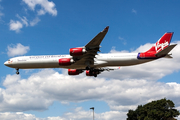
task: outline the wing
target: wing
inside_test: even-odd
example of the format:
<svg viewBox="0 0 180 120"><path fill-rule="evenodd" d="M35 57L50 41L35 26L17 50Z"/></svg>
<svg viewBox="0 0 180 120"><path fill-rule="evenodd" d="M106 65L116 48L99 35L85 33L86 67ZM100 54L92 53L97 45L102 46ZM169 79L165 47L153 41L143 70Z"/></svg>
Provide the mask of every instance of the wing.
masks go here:
<svg viewBox="0 0 180 120"><path fill-rule="evenodd" d="M99 49L100 48L100 44L108 31L109 27L108 25L105 29L98 34L86 45L85 44L86 49Z"/></svg>
<svg viewBox="0 0 180 120"><path fill-rule="evenodd" d="M86 53L80 56L73 56L73 58L76 62L75 61L74 65L88 65L86 66L93 65L94 63L94 59L96 54L97 56L97 52L101 50L99 50L100 48L100 44L107 33L109 28L109 27L108 25L105 29L98 34L87 44L83 47L86 51Z"/></svg>

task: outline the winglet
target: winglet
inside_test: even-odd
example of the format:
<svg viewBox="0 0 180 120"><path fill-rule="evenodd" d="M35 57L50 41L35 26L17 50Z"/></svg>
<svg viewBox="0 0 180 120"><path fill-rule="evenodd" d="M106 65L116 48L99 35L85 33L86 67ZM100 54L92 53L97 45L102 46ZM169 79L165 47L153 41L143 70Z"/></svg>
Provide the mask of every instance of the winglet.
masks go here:
<svg viewBox="0 0 180 120"><path fill-rule="evenodd" d="M108 32L109 26L108 26L101 32Z"/></svg>

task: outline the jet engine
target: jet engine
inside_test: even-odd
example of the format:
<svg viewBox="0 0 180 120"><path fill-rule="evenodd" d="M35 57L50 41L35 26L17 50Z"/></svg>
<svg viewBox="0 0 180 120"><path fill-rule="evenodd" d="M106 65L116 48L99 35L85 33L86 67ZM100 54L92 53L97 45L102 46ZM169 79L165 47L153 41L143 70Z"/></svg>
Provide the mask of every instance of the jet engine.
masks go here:
<svg viewBox="0 0 180 120"><path fill-rule="evenodd" d="M71 48L69 51L71 56L80 56L86 53L86 50L83 48Z"/></svg>
<svg viewBox="0 0 180 120"><path fill-rule="evenodd" d="M68 75L78 75L83 72L82 70L72 69L68 69Z"/></svg>
<svg viewBox="0 0 180 120"><path fill-rule="evenodd" d="M73 62L74 64L74 60L70 58L63 58L59 59L59 65L63 66L67 66L72 64Z"/></svg>

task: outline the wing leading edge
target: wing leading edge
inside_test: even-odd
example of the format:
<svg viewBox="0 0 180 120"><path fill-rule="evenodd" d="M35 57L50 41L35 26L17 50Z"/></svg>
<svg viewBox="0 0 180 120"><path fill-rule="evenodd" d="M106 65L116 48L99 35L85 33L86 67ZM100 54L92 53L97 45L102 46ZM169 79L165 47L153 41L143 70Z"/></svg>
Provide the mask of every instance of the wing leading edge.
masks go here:
<svg viewBox="0 0 180 120"><path fill-rule="evenodd" d="M100 48L100 44L107 33L109 28L109 26L107 26L107 27L93 38L89 43L85 45L86 49L89 49Z"/></svg>

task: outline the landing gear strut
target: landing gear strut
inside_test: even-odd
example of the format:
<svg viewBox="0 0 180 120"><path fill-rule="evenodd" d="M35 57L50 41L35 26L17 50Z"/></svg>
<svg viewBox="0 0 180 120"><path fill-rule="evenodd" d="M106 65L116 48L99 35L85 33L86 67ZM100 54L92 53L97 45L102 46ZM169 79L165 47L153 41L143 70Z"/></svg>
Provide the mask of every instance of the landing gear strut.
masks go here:
<svg viewBox="0 0 180 120"><path fill-rule="evenodd" d="M19 75L19 68L16 68L16 74Z"/></svg>
<svg viewBox="0 0 180 120"><path fill-rule="evenodd" d="M91 69L89 65L88 67L87 65L86 70L90 70Z"/></svg>
<svg viewBox="0 0 180 120"><path fill-rule="evenodd" d="M87 65L86 70L89 71L88 76L92 76L97 77L98 71L95 69L91 68L88 66Z"/></svg>
<svg viewBox="0 0 180 120"><path fill-rule="evenodd" d="M95 77L97 77L97 71L95 69L91 69L90 72L91 75Z"/></svg>

